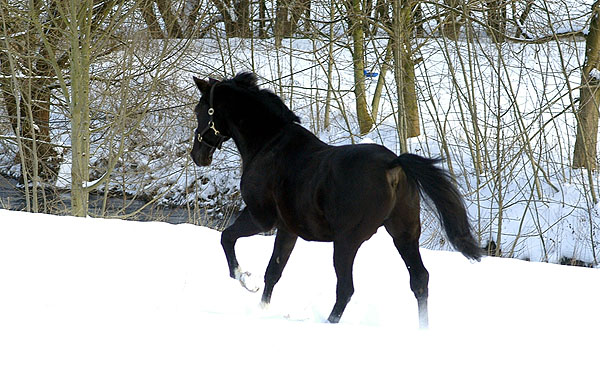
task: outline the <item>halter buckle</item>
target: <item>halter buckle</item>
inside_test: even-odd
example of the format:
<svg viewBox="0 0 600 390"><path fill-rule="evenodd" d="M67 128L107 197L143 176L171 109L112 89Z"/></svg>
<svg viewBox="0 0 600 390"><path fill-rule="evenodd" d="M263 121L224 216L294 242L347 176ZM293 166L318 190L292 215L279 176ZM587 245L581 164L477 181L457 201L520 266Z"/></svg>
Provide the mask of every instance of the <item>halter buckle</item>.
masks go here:
<svg viewBox="0 0 600 390"><path fill-rule="evenodd" d="M210 125L209 123L209 128L213 130L214 134L218 136L220 135L220 132L217 130L213 121L211 121Z"/></svg>

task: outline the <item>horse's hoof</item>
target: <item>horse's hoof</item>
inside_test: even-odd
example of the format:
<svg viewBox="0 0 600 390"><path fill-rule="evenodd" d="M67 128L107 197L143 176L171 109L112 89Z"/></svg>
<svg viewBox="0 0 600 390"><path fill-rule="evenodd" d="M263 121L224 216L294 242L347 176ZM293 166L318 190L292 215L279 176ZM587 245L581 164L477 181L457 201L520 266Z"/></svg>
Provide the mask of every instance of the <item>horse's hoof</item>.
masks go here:
<svg viewBox="0 0 600 390"><path fill-rule="evenodd" d="M259 291L259 287L255 284L254 284L250 278L251 274L248 272L241 272L239 275L238 280L243 287L247 290L253 293L255 293Z"/></svg>

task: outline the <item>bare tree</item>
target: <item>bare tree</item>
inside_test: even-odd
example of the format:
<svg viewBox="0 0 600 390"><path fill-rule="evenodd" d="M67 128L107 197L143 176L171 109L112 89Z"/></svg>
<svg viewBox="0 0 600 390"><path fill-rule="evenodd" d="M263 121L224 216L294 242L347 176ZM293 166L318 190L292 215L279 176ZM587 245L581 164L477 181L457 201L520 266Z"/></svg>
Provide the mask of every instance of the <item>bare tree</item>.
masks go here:
<svg viewBox="0 0 600 390"><path fill-rule="evenodd" d="M513 14L513 18L516 28L516 32L515 37L518 38L522 37L527 38L531 38L527 34L523 27L526 20L531 10L535 0L527 0L524 8L520 15L517 12L516 6L517 2L512 0L511 5Z"/></svg>
<svg viewBox="0 0 600 390"><path fill-rule="evenodd" d="M64 155L68 149L71 178L71 213L78 216L87 215L89 193L92 188L89 183L90 149L90 92L92 63L100 55L106 55L122 45L113 34L123 20L132 14L135 4L114 0L96 1L55 0L45 2L39 1L12 7L5 3L1 10L1 26L7 34L1 53L3 74L2 81L3 99L19 144L21 164L25 185L29 177L33 184L30 206L28 197L28 209L39 211L36 183L44 183L45 189L56 184L59 162L54 162L58 153L54 148L59 148ZM69 126L69 146L56 145L50 142L51 124L49 111L60 112L63 108L49 106L51 99L64 107ZM24 191L30 192L27 184Z"/></svg>
<svg viewBox="0 0 600 390"><path fill-rule="evenodd" d="M141 0L138 6L140 10L152 38L163 38L164 36L158 19L154 10L155 0Z"/></svg>
<svg viewBox="0 0 600 390"><path fill-rule="evenodd" d="M596 169L597 165L596 157L600 96L600 73L597 68L600 68L600 1L595 1L592 7L589 29L586 39L585 61L581 73L581 80L579 104L577 115L577 133L573 156L573 166L576 168L586 168L590 170Z"/></svg>
<svg viewBox="0 0 600 390"><path fill-rule="evenodd" d="M4 37L0 50L0 87L5 108L14 132L21 142L23 161L21 168L22 181L27 185L32 182L36 196L38 185L46 186L55 182L59 163L59 152L50 142L49 122L51 91L56 79L55 70L50 66L49 57L54 53L49 53L39 36L33 32L35 23L43 24L44 32L51 32L62 27L62 23L56 26L55 20L47 20L46 15L54 9L50 8L42 15L42 4L36 3L39 8L34 12L24 4L17 4L2 0L0 7L2 22L0 26ZM49 44L54 45L60 41L55 34L48 34L47 39ZM56 62L61 66L65 66L65 59L58 52Z"/></svg>
<svg viewBox="0 0 600 390"><path fill-rule="evenodd" d="M406 0L401 2L392 2L392 11L393 15L392 22L391 40L393 49L394 71L398 99L397 118L397 127L399 136L400 148L403 152L408 151L407 144L407 139L411 137L417 137L420 133L420 124L416 89L414 53L413 48L414 29L415 23L414 13L417 8L417 0Z"/></svg>
<svg viewBox="0 0 600 390"><path fill-rule="evenodd" d="M310 16L310 10L311 0L277 0L276 5L276 10L275 27L274 27L276 39L280 41L283 37L289 37L296 32L300 21L303 15Z"/></svg>
<svg viewBox="0 0 600 390"><path fill-rule="evenodd" d="M346 0L344 4L347 10L349 27L352 38L352 51L353 63L354 85L354 91L356 102L356 112L361 134L367 134L371 129L373 125L373 120L369 112L366 98L364 52L364 44L365 35L364 24L365 14L362 8L362 2L359 0Z"/></svg>
<svg viewBox="0 0 600 390"><path fill-rule="evenodd" d="M444 37L454 40L458 40L460 35L461 28L465 21L463 7L466 6L463 0L444 0L445 9L439 9L443 15L441 23L441 32Z"/></svg>
<svg viewBox="0 0 600 390"><path fill-rule="evenodd" d="M505 41L507 24L507 0L486 0L486 24L488 31L488 33L496 43L502 43Z"/></svg>
<svg viewBox="0 0 600 390"><path fill-rule="evenodd" d="M112 13L114 7L119 8L116 1L109 0L99 5L95 4L93 0L78 1L72 0L57 0L47 4L47 8L30 8L29 12L33 23L32 29L41 39L44 51L48 54L46 61L50 68L66 102L71 129L70 135L71 145L71 211L74 216L87 216L88 206L88 194L90 143L90 69L92 62L94 47L107 50L106 44L110 36L103 27L104 19ZM57 28L50 31L42 21L44 12L48 12L48 22ZM63 70L66 64L67 69Z"/></svg>
<svg viewBox="0 0 600 390"><path fill-rule="evenodd" d="M251 0L211 0L222 16L227 37L238 37L247 38L252 36L251 19Z"/></svg>

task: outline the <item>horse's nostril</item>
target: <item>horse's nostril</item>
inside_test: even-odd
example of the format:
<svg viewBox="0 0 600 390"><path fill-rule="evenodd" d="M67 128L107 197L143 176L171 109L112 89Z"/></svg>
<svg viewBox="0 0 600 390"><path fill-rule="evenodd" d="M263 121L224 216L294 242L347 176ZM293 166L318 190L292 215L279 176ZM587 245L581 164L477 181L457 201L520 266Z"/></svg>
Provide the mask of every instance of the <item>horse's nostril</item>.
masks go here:
<svg viewBox="0 0 600 390"><path fill-rule="evenodd" d="M193 162L198 166L202 166L201 160L196 152L195 154L193 150L190 154L191 157Z"/></svg>

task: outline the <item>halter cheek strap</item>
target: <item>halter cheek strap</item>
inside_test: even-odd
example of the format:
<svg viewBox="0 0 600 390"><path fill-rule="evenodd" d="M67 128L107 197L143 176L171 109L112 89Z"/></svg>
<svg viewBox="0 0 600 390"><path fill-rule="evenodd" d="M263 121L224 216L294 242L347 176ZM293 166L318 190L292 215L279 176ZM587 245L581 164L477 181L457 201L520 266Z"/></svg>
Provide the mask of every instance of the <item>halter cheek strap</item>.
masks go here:
<svg viewBox="0 0 600 390"><path fill-rule="evenodd" d="M199 143L203 143L210 147L214 149L220 149L223 143L226 139L226 137L222 136L220 132L216 129L214 121L214 106L213 102L214 98L214 90L218 82L215 82L211 87L209 95L209 107L208 112L209 120L206 127L202 131L198 133L197 137ZM207 142L203 137L209 130L213 131L214 135L220 137L216 145L213 145Z"/></svg>

